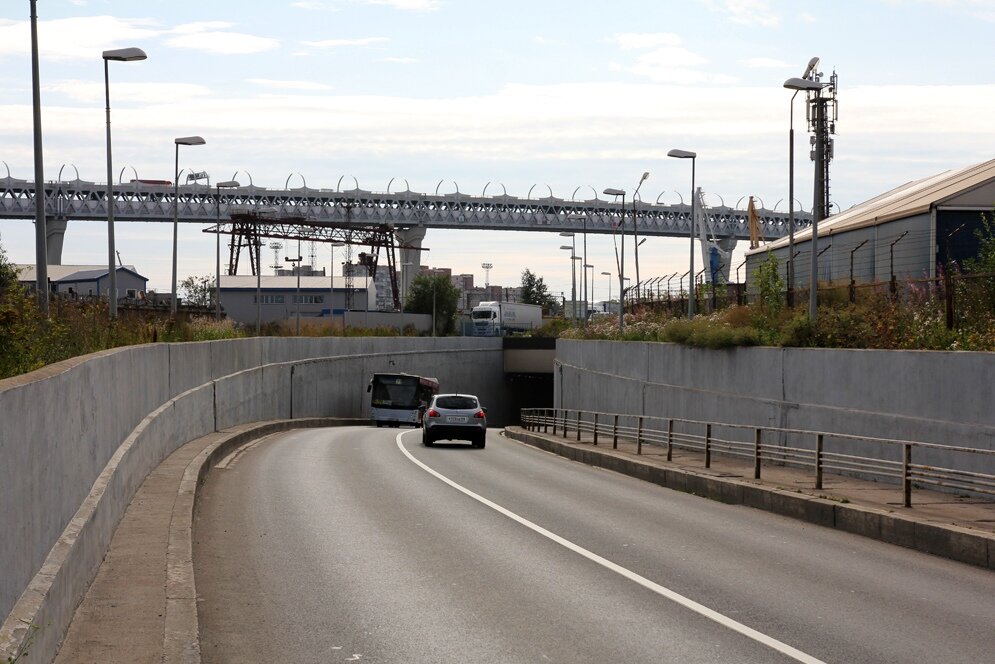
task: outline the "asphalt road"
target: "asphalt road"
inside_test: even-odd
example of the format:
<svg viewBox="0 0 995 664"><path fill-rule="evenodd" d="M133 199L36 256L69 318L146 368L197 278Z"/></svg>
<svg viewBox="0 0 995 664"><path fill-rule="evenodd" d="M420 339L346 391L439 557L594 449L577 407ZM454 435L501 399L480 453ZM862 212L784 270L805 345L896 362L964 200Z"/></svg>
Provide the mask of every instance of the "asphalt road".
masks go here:
<svg viewBox="0 0 995 664"><path fill-rule="evenodd" d="M991 572L739 506L724 505L568 461L490 433L486 450L455 444L424 448L416 431L351 427L297 431L265 439L228 460L208 477L195 518L194 554L204 662L794 662L991 662L995 651L995 576Z"/></svg>

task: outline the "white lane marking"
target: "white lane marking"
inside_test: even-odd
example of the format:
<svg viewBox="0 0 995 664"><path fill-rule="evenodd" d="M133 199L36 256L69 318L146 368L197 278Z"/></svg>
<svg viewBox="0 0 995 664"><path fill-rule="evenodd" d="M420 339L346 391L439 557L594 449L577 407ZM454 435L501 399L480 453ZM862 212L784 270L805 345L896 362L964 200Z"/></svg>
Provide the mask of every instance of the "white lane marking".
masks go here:
<svg viewBox="0 0 995 664"><path fill-rule="evenodd" d="M414 457L402 444L402 437L406 431L396 435L396 444L403 454L412 462L424 470L457 490L554 542L644 587L721 625L800 662L807 664L825 664L823 661L751 628L596 554L556 534L477 494L433 469Z"/></svg>

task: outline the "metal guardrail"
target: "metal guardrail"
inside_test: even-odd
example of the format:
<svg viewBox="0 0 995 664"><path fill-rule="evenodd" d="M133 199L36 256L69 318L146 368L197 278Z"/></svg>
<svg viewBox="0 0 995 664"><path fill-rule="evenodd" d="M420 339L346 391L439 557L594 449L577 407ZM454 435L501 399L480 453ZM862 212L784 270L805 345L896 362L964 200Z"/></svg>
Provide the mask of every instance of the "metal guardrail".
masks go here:
<svg viewBox="0 0 995 664"><path fill-rule="evenodd" d="M912 507L912 489L934 486L950 490L995 495L995 474L939 466L928 461L937 454L963 456L965 461L984 456L995 462L995 451L922 442L793 429L698 421L694 420L567 409L529 408L520 410L522 423L529 431L540 431L581 441L583 434L589 435L594 446L609 440L616 450L620 439L634 441L637 454L643 454L644 445L665 446L667 460L672 461L674 449L704 453L704 468L710 468L712 453L753 460L754 479L760 479L763 463L812 469L815 476L814 489L822 490L824 472L844 473L854 476L898 481L902 487L905 507ZM881 453L879 457L857 454L856 451L868 451L868 447Z"/></svg>

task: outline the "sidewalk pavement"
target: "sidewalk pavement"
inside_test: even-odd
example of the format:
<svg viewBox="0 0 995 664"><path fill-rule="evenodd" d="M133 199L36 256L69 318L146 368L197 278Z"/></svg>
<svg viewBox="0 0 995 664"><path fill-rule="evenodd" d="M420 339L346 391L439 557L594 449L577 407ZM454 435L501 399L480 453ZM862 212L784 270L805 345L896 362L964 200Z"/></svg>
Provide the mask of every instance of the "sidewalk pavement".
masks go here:
<svg viewBox="0 0 995 664"><path fill-rule="evenodd" d="M617 449L613 449L611 440L602 438L595 446L591 435L583 433L579 442L573 430L569 438L509 426L505 431L507 437L591 465L615 471L664 486L732 504L741 504L919 550L977 566L995 569L995 499L973 498L921 489L913 489L911 508L904 508L902 486L824 474L822 490L815 489L814 472L777 465L763 464L760 480L753 479L753 461L712 453L710 468L704 468L704 453L674 449L671 462L666 461L666 447L643 444L639 455L635 441L619 439Z"/></svg>
<svg viewBox="0 0 995 664"><path fill-rule="evenodd" d="M196 487L215 464L239 446L274 432L304 427L355 424L354 420L312 419L254 423L211 434L180 447L148 476L129 506L114 535L101 567L76 613L55 662L59 664L125 664L165 662L199 663L200 657L190 540ZM640 456L633 442L620 440L617 450L601 445L508 427L505 431L508 437L576 460L724 502L748 505L933 553L995 570L995 502L919 490L914 491L912 508L903 508L901 487L826 475L822 492L813 489L813 478L804 471L765 465L762 480L752 480L752 463L713 455L710 469L704 469L703 455L675 450L672 463L666 461L665 449L644 445Z"/></svg>

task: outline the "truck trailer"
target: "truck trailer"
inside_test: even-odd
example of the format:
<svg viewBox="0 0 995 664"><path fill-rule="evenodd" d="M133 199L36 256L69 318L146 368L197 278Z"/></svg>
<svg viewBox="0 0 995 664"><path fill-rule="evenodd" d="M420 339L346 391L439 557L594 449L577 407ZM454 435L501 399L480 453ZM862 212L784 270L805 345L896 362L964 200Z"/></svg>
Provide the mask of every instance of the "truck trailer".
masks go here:
<svg viewBox="0 0 995 664"><path fill-rule="evenodd" d="M538 305L498 301L482 302L471 310L472 336L502 336L510 334L524 332L536 329L542 325L542 308Z"/></svg>

